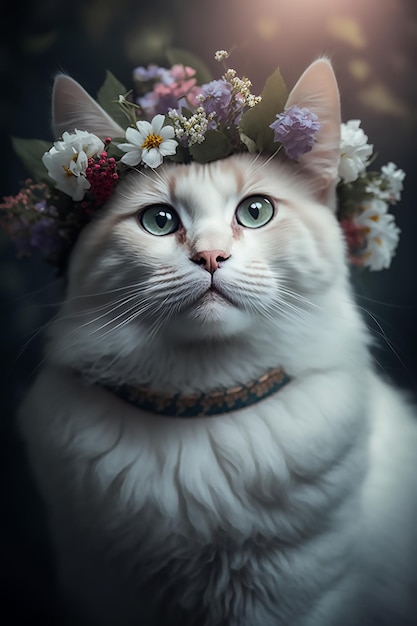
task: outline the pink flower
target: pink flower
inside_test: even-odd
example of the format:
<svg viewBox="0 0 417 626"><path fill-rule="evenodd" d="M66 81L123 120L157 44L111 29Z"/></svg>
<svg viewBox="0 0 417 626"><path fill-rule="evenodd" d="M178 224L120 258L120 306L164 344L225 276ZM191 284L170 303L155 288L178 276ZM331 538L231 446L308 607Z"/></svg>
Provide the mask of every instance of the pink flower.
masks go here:
<svg viewBox="0 0 417 626"><path fill-rule="evenodd" d="M340 221L347 245L350 264L362 266L364 263L363 253L367 244L366 233L363 228L359 227L351 217Z"/></svg>
<svg viewBox="0 0 417 626"><path fill-rule="evenodd" d="M185 99L185 106L190 107L197 107L199 104L198 96L202 89L196 85L195 70L190 67L178 64L173 66L170 70L156 66L149 66L148 69L142 67L136 68L134 75L137 80L142 81L154 81L153 89L139 98L138 102L148 117L148 119L157 114L166 114L167 110L178 108L180 100Z"/></svg>

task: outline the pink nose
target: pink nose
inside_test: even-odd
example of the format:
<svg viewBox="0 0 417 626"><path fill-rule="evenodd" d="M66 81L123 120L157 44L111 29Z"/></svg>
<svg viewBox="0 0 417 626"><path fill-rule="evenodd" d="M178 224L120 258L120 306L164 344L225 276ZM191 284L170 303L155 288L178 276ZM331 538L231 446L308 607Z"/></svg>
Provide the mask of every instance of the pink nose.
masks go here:
<svg viewBox="0 0 417 626"><path fill-rule="evenodd" d="M227 260L231 256L221 250L211 250L207 251L203 251L199 252L192 257L191 260L196 263L203 266L205 270L213 274L217 270L221 263Z"/></svg>

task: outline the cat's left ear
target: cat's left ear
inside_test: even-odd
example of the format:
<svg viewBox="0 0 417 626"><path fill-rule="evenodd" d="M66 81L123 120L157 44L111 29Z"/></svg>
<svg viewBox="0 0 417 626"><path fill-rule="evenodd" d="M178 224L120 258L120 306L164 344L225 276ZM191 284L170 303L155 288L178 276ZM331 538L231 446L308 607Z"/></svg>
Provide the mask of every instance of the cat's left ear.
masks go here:
<svg viewBox="0 0 417 626"><path fill-rule="evenodd" d="M320 125L315 144L311 151L300 157L299 161L302 171L306 172L312 179L314 190L318 200L335 209L335 190L338 178L338 167L340 159L340 134L341 120L339 92L335 75L329 60L322 58L311 64L303 74L289 95L285 108L296 106L308 109L317 115Z"/></svg>
<svg viewBox="0 0 417 626"><path fill-rule="evenodd" d="M57 139L66 131L73 131L74 129L83 130L96 134L99 138L103 139L108 136L113 137L124 137L125 132L83 88L83 87L68 75L60 74L55 78L52 96L52 122L54 134Z"/></svg>

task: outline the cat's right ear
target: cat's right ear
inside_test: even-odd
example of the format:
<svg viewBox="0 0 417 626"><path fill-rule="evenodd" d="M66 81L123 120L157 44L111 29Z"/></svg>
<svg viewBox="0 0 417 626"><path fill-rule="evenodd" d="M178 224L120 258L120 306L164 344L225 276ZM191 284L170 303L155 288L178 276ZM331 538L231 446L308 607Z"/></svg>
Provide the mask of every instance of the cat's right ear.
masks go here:
<svg viewBox="0 0 417 626"><path fill-rule="evenodd" d="M104 110L76 81L67 75L61 74L55 78L52 97L52 121L55 138L59 139L65 131L84 130L94 134L103 139L107 137L123 137L125 132Z"/></svg>
<svg viewBox="0 0 417 626"><path fill-rule="evenodd" d="M321 127L317 135L317 140L312 150L300 157L299 162L300 168L309 175L313 183L316 195L319 200L334 209L336 204L336 197L335 190L338 180L338 167L340 159L340 136L341 120L339 92L334 72L329 59L321 58L311 64L303 74L289 95L285 109L295 105L301 108L305 107L317 115Z"/></svg>

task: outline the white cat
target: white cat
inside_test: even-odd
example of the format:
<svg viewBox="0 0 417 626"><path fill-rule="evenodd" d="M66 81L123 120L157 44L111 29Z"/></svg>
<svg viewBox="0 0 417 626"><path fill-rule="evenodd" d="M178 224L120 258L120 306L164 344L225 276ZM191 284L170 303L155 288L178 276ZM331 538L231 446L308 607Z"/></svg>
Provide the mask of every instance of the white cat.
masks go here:
<svg viewBox="0 0 417 626"><path fill-rule="evenodd" d="M22 408L20 420L31 463L47 507L59 565L60 583L76 624L98 625L298 626L409 625L416 623L417 423L405 400L375 374L368 350L370 338L352 298L342 236L334 211L339 155L340 108L338 90L330 62L319 59L308 68L291 93L287 105L306 106L318 115L321 127L315 147L295 164L241 154L209 164L172 165L130 174L98 218L84 229L71 258L67 298L50 331L45 363ZM146 386L160 394L209 394L255 381L279 366L291 380L277 392L248 407L209 417L166 417L135 407L112 391L118 385ZM54 92L54 121L57 133L77 127L103 136L123 133L71 78L58 77Z"/></svg>

